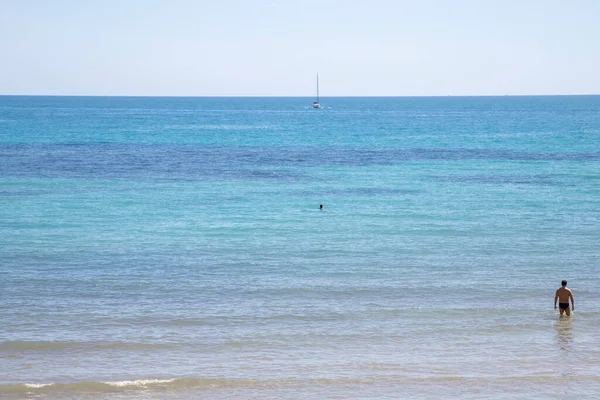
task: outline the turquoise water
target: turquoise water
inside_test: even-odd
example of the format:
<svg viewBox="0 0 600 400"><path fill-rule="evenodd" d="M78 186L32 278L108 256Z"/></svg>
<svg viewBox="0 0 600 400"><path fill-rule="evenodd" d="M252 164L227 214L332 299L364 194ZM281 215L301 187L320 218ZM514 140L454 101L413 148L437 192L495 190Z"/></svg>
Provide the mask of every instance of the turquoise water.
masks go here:
<svg viewBox="0 0 600 400"><path fill-rule="evenodd" d="M141 98L0 96L0 398L171 399L328 398L532 398L591 397L600 390L600 96L391 98L323 98L324 109L313 110L309 98ZM560 319L553 308L554 290L567 278L576 300L575 316Z"/></svg>

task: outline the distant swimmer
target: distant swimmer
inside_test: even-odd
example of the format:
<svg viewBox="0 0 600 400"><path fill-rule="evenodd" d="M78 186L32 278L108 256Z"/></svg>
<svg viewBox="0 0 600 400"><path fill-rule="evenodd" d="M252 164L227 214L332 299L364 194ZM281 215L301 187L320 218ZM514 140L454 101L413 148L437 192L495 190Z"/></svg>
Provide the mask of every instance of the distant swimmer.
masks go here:
<svg viewBox="0 0 600 400"><path fill-rule="evenodd" d="M561 317L566 311L566 315L569 316L571 315L571 309L574 311L574 300L572 292L567 286L567 281L563 279L562 283L562 287L556 290L554 302L554 309L558 308L556 307L557 299L559 302L559 308ZM572 307L570 308L569 299L570 299Z"/></svg>
<svg viewBox="0 0 600 400"><path fill-rule="evenodd" d="M323 206L324 205L320 204L319 209L322 210L323 210Z"/></svg>

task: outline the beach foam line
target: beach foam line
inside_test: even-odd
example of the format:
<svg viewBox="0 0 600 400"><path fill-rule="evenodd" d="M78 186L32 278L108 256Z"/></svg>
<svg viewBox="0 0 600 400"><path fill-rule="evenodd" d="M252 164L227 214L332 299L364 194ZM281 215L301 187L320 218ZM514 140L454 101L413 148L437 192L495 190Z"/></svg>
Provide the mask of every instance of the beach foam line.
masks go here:
<svg viewBox="0 0 600 400"><path fill-rule="evenodd" d="M453 376L420 377L397 376L372 376L360 378L331 379L323 378L258 380L203 378L176 378L166 379L150 378L133 380L111 381L98 381L71 383L32 383L0 385L0 397L20 395L53 395L72 396L83 393L94 394L142 391L146 392L159 391L209 390L228 389L282 389L314 387L369 385L397 385L401 384L424 385L451 385L456 384L474 386L488 385L505 386L511 386L517 384L555 384L558 376L519 376L488 378ZM600 384L600 376L569 376L570 383L595 384Z"/></svg>
<svg viewBox="0 0 600 400"><path fill-rule="evenodd" d="M107 393L154 389L167 390L181 390L193 388L199 389L247 387L254 387L259 385L258 381L251 380L188 378L174 378L168 379L147 378L143 379L115 381L95 381L71 383L33 383L0 385L0 399L3 394L27 394L32 395L36 394L95 393Z"/></svg>

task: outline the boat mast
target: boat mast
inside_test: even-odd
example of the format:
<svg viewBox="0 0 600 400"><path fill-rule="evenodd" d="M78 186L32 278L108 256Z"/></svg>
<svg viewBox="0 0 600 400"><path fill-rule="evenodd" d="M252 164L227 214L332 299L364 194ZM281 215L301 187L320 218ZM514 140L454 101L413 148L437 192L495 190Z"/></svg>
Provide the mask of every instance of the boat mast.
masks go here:
<svg viewBox="0 0 600 400"><path fill-rule="evenodd" d="M319 103L319 77L317 72L317 103Z"/></svg>

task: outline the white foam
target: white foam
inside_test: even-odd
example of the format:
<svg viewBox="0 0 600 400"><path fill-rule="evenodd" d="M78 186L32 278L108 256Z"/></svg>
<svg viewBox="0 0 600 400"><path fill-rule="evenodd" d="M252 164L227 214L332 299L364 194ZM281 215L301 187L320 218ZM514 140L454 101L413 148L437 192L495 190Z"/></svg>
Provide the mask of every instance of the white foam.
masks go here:
<svg viewBox="0 0 600 400"><path fill-rule="evenodd" d="M127 386L141 387L149 385L166 384L171 383L175 381L175 379L159 380L161 379L145 379L141 380L125 381L103 382L103 383L111 386L120 387L129 387Z"/></svg>
<svg viewBox="0 0 600 400"><path fill-rule="evenodd" d="M24 386L35 389L40 388L52 386L55 384L53 383L36 384L32 383L25 383Z"/></svg>

